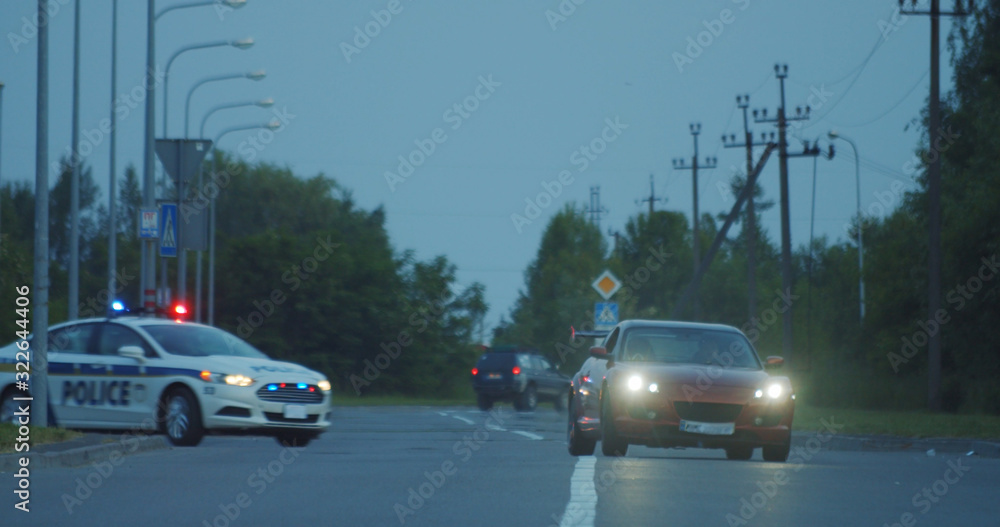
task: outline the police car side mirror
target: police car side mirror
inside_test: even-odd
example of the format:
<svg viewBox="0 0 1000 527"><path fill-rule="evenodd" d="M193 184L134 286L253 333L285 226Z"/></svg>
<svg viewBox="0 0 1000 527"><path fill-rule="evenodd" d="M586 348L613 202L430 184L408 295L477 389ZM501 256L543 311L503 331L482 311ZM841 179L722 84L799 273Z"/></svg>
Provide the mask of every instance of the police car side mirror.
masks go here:
<svg viewBox="0 0 1000 527"><path fill-rule="evenodd" d="M134 359L141 363L146 362L145 351L140 346L128 345L118 349L118 355L128 358Z"/></svg>

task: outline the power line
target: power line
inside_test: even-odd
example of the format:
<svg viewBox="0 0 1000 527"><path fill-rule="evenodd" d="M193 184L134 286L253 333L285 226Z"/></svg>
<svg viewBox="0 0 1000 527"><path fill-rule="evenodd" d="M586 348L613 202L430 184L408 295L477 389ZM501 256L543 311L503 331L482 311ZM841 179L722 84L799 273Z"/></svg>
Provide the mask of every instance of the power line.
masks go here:
<svg viewBox="0 0 1000 527"><path fill-rule="evenodd" d="M841 124L831 121L826 121L833 125L840 128L854 128L866 126L880 120L889 114L909 98L909 97L922 83L928 76L930 72L929 68L906 92L903 96L890 107L875 117L865 122L853 124Z"/></svg>

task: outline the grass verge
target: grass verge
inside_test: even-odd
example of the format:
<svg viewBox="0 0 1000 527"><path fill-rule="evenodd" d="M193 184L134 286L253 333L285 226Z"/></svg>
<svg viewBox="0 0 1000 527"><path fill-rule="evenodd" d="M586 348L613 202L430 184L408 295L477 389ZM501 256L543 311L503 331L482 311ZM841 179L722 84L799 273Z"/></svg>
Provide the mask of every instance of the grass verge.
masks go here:
<svg viewBox="0 0 1000 527"><path fill-rule="evenodd" d="M30 441L32 445L60 442L76 438L82 435L80 432L58 428L34 427L30 427ZM0 454L10 453L15 452L15 446L18 436L18 427L12 424L0 424Z"/></svg>
<svg viewBox="0 0 1000 527"><path fill-rule="evenodd" d="M793 428L799 431L819 430L823 428L821 419L833 419L835 423L844 425L839 434L867 434L925 438L936 437L971 438L1000 441L1000 416L934 413L918 411L865 410L844 408L823 408L797 402Z"/></svg>

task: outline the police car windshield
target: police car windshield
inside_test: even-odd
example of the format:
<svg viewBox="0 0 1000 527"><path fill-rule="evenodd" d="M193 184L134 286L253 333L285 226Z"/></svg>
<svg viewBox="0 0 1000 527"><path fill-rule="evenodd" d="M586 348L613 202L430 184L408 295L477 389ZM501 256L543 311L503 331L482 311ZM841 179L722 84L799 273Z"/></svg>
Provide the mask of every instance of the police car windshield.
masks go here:
<svg viewBox="0 0 1000 527"><path fill-rule="evenodd" d="M172 324L170 325L146 325L143 329L151 335L155 341L168 352L175 355L190 356L201 356L220 355L267 359L269 357L237 337L216 328L183 324Z"/></svg>

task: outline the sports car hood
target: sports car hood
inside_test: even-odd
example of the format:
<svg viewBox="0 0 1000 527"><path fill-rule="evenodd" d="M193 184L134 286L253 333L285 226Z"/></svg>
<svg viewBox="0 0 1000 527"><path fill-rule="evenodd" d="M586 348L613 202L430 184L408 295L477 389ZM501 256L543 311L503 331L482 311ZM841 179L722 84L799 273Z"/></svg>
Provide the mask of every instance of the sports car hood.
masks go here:
<svg viewBox="0 0 1000 527"><path fill-rule="evenodd" d="M689 364L670 364L642 363L633 365L622 365L622 374L639 374L645 381L677 386L684 385L697 386L707 384L723 387L747 388L755 389L762 385L770 376L762 370L730 369L715 366L705 366Z"/></svg>

